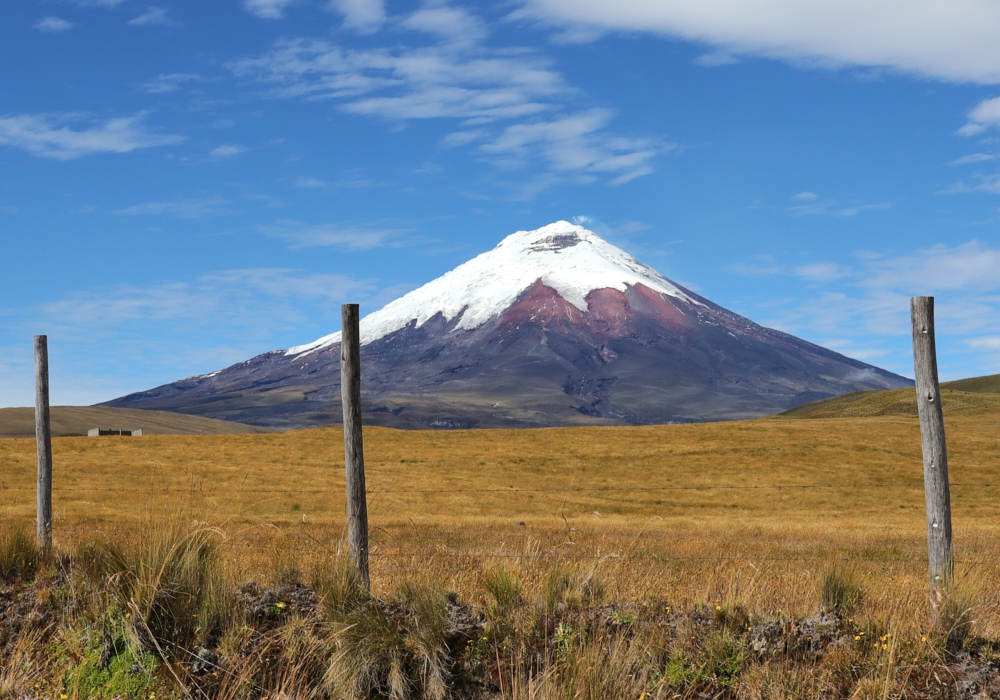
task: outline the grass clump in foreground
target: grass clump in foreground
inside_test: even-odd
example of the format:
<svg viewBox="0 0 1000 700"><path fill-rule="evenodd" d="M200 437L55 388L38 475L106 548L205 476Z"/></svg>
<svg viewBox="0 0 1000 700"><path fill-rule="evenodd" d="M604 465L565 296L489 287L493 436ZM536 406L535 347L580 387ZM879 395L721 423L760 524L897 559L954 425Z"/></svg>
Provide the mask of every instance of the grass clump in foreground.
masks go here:
<svg viewBox="0 0 1000 700"><path fill-rule="evenodd" d="M32 568L7 561L38 561L30 539L7 531L0 536L4 578L0 590L0 697L150 698L393 698L533 700L580 698L599 700L671 698L928 697L976 698L1000 696L1000 643L976 636L970 607L956 602L946 612L955 629L935 635L912 622L912 610L867 609L862 580L840 569L818 574L815 613L800 616L751 610L739 599L678 609L661 599L615 600L601 566L543 565L530 572L486 564L468 601L431 580L403 580L393 590L373 596L344 556L332 554L302 577L288 574L297 567L282 558L269 586L233 580L223 567L216 529L167 525L92 541Z"/></svg>
<svg viewBox="0 0 1000 700"><path fill-rule="evenodd" d="M0 582L33 578L38 564L39 553L34 542L22 528L9 528L0 531Z"/></svg>

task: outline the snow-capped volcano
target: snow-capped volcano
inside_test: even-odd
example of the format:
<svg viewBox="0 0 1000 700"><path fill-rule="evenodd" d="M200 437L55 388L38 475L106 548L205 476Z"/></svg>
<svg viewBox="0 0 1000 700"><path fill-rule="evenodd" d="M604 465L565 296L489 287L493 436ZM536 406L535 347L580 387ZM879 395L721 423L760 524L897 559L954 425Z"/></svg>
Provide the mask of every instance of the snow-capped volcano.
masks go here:
<svg viewBox="0 0 1000 700"><path fill-rule="evenodd" d="M416 322L418 328L438 314L453 325L451 331L473 330L498 317L513 305L524 292L539 281L582 312L588 311L587 294L596 289L615 289L624 293L629 286L643 285L655 291L694 304L700 303L655 270L581 226L559 221L532 231L519 231L507 237L492 250L482 254L367 316L360 323L360 343L367 344ZM286 355L297 356L341 342L339 331L307 344L287 349Z"/></svg>
<svg viewBox="0 0 1000 700"><path fill-rule="evenodd" d="M409 427L471 427L646 423L756 417L858 389L898 388L912 381L747 320L678 285L585 228L560 221L533 231L521 231L504 238L497 246L361 319L363 399L368 423ZM177 411L275 427L296 427L339 423L339 332L304 345L267 353L226 369L117 399L109 405Z"/></svg>

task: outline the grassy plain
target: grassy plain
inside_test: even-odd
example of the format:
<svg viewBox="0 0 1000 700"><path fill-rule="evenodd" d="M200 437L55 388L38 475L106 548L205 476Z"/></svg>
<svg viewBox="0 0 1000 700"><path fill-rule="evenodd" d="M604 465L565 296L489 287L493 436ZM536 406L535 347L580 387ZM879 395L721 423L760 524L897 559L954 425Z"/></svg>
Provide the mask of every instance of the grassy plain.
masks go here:
<svg viewBox="0 0 1000 700"><path fill-rule="evenodd" d="M142 428L145 435L208 435L271 432L264 428L208 418L161 411L115 408L103 406L52 406L50 414L52 435L57 436L86 436L88 430L95 427L130 430ZM34 407L20 407L16 408L0 408L0 438L25 437L33 438L35 433Z"/></svg>
<svg viewBox="0 0 1000 700"><path fill-rule="evenodd" d="M684 607L738 601L755 615L815 613L823 573L838 565L856 572L865 585L865 610L918 631L926 622L925 528L919 434L915 416L778 420L670 426L426 432L370 428L365 431L374 590L388 592L415 578L433 578L473 602L482 601L481 572L502 563L534 587L557 565L600 571L612 600L642 600L657 596ZM118 438L61 438L54 440L55 540L64 549L97 534L112 536L164 518L200 521L221 529L226 564L238 579L265 579L285 561L304 567L331 556L344 532L343 447L339 429L313 429L279 434ZM1000 629L1000 413L979 407L947 412L959 585L974 604L975 632L996 638ZM0 519L30 525L34 506L34 441L29 439L0 440Z"/></svg>

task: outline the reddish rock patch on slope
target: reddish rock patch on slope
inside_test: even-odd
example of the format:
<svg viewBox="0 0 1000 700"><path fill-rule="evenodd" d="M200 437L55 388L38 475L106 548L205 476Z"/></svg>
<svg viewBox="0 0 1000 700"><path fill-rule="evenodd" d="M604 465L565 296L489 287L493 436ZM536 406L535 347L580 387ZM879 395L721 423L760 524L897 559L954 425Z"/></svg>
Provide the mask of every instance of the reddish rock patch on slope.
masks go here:
<svg viewBox="0 0 1000 700"><path fill-rule="evenodd" d="M529 322L537 323L546 329L553 328L563 330L568 326L575 326L584 322L584 313L560 296L555 290L544 285L540 278L523 293L517 302L506 311L498 325L498 330L508 330Z"/></svg>

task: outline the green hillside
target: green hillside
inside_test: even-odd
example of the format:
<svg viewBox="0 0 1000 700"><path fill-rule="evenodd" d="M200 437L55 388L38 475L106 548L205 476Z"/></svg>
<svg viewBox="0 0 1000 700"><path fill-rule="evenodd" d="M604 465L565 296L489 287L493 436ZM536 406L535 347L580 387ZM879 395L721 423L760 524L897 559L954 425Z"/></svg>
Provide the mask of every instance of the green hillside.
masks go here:
<svg viewBox="0 0 1000 700"><path fill-rule="evenodd" d="M913 388L886 391L872 391L856 392L804 405L778 415L782 418L817 418L895 416L917 416L916 396ZM945 414L966 413L1000 412L1000 374L954 381L942 384L942 397Z"/></svg>

